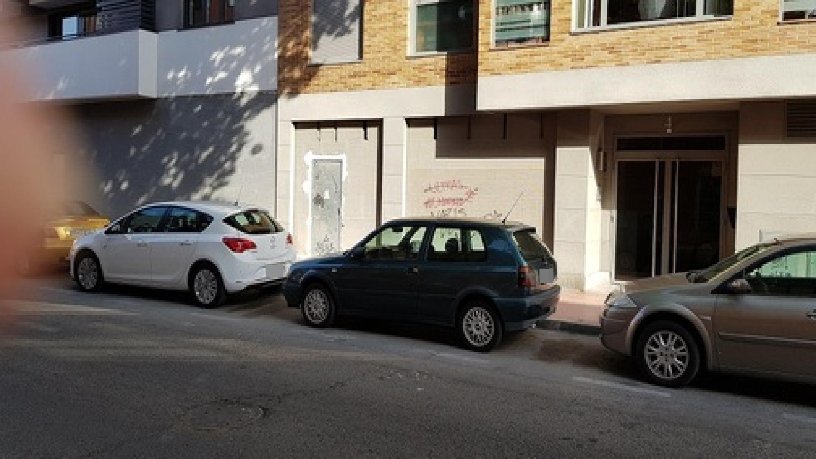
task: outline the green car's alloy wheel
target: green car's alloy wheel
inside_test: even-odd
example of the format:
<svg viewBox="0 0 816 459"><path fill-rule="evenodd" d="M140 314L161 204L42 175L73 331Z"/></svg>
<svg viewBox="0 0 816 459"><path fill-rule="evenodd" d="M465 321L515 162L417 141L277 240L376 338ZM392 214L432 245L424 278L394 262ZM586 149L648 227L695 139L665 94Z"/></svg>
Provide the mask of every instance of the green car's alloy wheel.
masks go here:
<svg viewBox="0 0 816 459"><path fill-rule="evenodd" d="M469 349L484 352L491 350L501 341L503 327L499 317L490 306L481 301L472 301L465 306L460 315L457 325L458 333L464 346Z"/></svg>
<svg viewBox="0 0 816 459"><path fill-rule="evenodd" d="M310 325L317 327L325 327L329 326L333 323L336 311L335 304L331 295L326 288L319 284L313 284L308 287L304 293L301 303L301 309L304 321Z"/></svg>

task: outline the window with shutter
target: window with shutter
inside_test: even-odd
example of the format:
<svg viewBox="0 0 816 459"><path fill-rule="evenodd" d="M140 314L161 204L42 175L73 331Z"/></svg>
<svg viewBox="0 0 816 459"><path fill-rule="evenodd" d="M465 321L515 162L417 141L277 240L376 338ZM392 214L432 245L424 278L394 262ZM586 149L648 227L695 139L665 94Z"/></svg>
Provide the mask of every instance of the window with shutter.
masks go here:
<svg viewBox="0 0 816 459"><path fill-rule="evenodd" d="M311 54L311 63L316 64L324 64L354 62L362 59L362 0L312 0Z"/></svg>

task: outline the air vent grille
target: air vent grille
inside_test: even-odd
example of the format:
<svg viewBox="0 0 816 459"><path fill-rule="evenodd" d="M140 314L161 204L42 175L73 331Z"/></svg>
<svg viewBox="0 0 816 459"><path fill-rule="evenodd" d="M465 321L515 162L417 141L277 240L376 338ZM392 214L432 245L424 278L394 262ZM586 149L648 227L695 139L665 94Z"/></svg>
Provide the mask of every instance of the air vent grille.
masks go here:
<svg viewBox="0 0 816 459"><path fill-rule="evenodd" d="M788 102L786 109L786 131L788 137L816 137L816 102Z"/></svg>

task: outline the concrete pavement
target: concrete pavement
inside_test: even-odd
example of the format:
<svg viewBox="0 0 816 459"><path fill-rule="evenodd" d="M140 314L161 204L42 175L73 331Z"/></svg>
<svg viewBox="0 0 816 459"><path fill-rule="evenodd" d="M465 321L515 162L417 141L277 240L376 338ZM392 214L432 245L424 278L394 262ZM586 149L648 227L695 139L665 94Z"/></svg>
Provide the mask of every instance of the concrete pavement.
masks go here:
<svg viewBox="0 0 816 459"><path fill-rule="evenodd" d="M319 330L301 325L298 311L287 308L279 294L245 296L216 310L201 310L189 305L184 294L116 287L99 294L83 294L61 279L53 279L16 298L15 332L0 339L0 457L320 457L587 457L727 456L732 457L811 457L816 447L816 406L810 386L734 377L709 377L684 390L667 390L640 382L628 361L602 348L597 338L546 330L510 334L499 348L487 355L460 350L449 330L375 321L343 320L334 328Z"/></svg>
<svg viewBox="0 0 816 459"><path fill-rule="evenodd" d="M596 335L600 332L599 317L603 309L603 305L606 295L595 293L582 292L575 290L562 290L560 298L556 312L548 318L537 323L538 328L571 332L592 335Z"/></svg>

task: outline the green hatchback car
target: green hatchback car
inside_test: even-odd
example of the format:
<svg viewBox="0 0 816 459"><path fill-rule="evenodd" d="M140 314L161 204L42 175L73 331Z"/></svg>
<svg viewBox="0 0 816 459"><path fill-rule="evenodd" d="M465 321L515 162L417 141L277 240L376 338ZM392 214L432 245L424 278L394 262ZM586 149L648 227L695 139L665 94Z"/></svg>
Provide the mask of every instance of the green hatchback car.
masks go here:
<svg viewBox="0 0 816 459"><path fill-rule="evenodd" d="M369 316L442 325L454 328L466 348L487 352L500 342L503 332L527 329L554 312L560 295L560 288L556 283L557 265L549 250L540 240L532 227L518 223L468 219L417 218L394 220L380 227L347 252L299 262L292 265L283 289L289 307L300 307L305 322L316 327L330 326L337 315Z"/></svg>

